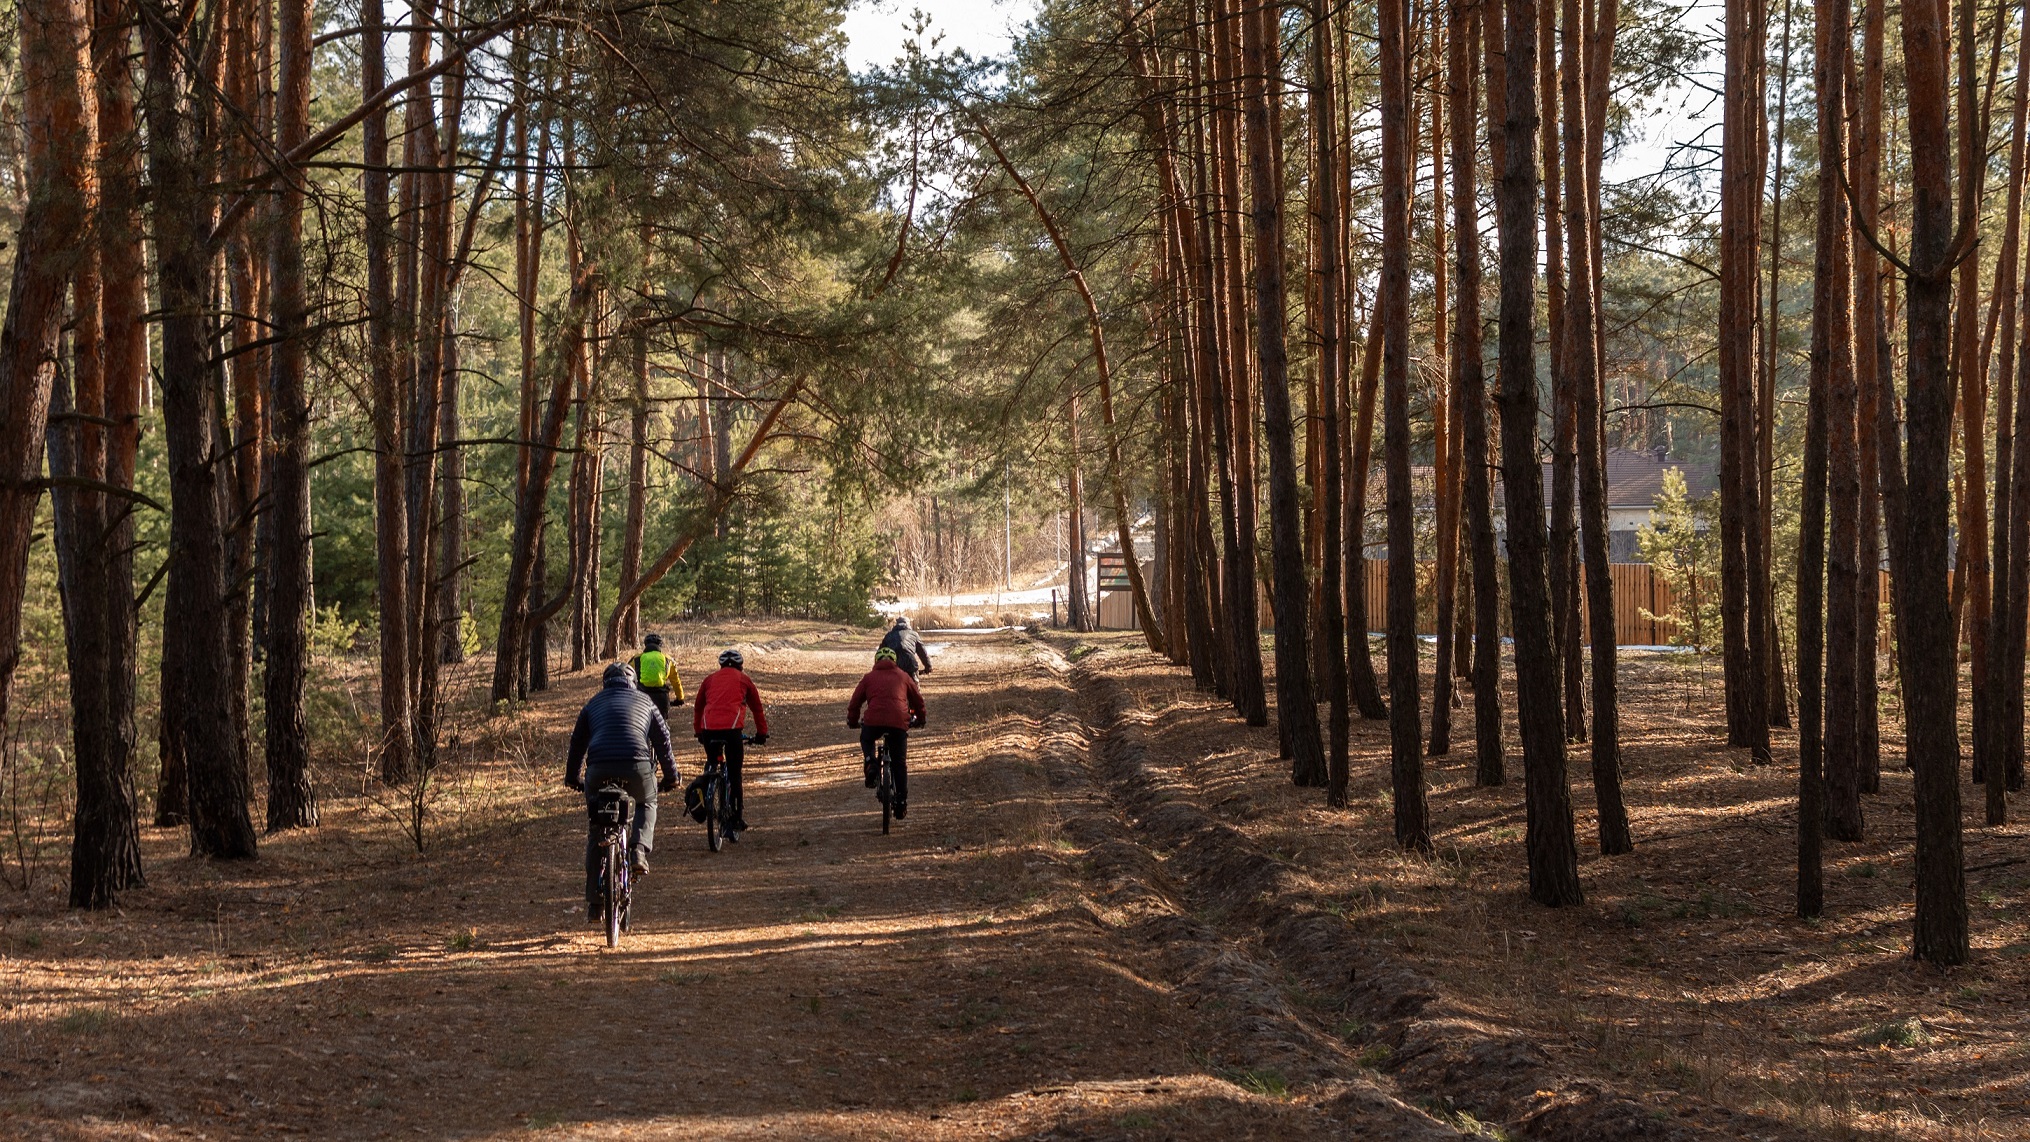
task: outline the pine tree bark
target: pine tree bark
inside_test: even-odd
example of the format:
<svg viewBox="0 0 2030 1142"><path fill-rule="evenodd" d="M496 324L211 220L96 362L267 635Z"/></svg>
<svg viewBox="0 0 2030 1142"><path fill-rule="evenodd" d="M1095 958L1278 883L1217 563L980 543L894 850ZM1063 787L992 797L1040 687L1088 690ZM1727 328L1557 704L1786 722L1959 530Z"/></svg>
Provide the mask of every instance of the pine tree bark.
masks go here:
<svg viewBox="0 0 2030 1142"><path fill-rule="evenodd" d="M1565 317L1565 383L1573 396L1589 632L1592 672L1592 767L1596 799L1598 835L1603 856L1632 852L1633 845L1622 793L1618 742L1617 653L1607 530L1608 512L1599 362L1591 216L1592 204L1585 157L1591 128L1586 119L1588 89L1580 0L1563 0L1563 142L1567 154L1565 211L1569 278Z"/></svg>
<svg viewBox="0 0 2030 1142"><path fill-rule="evenodd" d="M408 511L403 475L402 395L396 354L393 237L389 206L387 115L378 110L364 121L362 183L365 213L366 298L371 411L375 450L375 495L376 599L379 624L379 671L381 734L380 778L386 783L399 783L410 775L413 714L409 682ZM385 84L385 17L381 0L362 0L361 92L374 92Z"/></svg>
<svg viewBox="0 0 2030 1142"><path fill-rule="evenodd" d="M310 403L307 388L307 297L302 246L303 185L299 179L285 179L280 187L270 249L274 335L279 339L272 356L267 393L271 420L269 531L276 541L269 553L264 654L265 756L268 779L266 826L269 831L316 825L319 811L309 776L305 690L307 677L311 534L309 473ZM278 83L276 109L277 147L286 153L308 137L312 56L311 0L279 0L277 31Z"/></svg>
<svg viewBox="0 0 2030 1142"><path fill-rule="evenodd" d="M111 435L125 428L116 418L121 383L109 375L121 333L107 330L104 265L118 238L111 231L84 245L72 270L72 371L54 378L47 433L54 539L68 663L76 786L69 900L72 907L103 908L117 904L119 893L143 882L131 765L133 752L132 584L127 552L111 542L132 505L122 496ZM37 53L27 83L45 85L32 99L49 132L40 161L69 183L75 210L119 232L127 228L103 209L99 168L109 167L98 131L104 126L91 77L98 64L124 66L126 54L111 55L112 30L96 35L90 6L79 0L64 0L38 16L22 47Z"/></svg>
<svg viewBox="0 0 2030 1142"><path fill-rule="evenodd" d="M1860 648L1858 644L1859 566L1859 518L1858 395L1853 365L1850 216L1843 190L1846 50L1852 34L1846 0L1823 0L1815 6L1814 70L1819 116L1819 232L1815 259L1813 381L1823 386L1821 410L1825 470L1823 494L1828 518L1825 559L1825 663L1823 715L1824 829L1833 839L1861 840L1862 819L1857 749ZM1803 702L1805 660L1799 654L1800 734L1806 732Z"/></svg>
<svg viewBox="0 0 2030 1142"><path fill-rule="evenodd" d="M1915 774L1916 834L1914 957L1940 964L1962 964L1968 957L1968 926L1963 868L1956 718L1957 669L1947 576L1950 565L1949 527L1952 517L1950 461L1953 402L1950 335L1951 271L1955 255L1952 177L1945 163L1952 146L1947 121L1947 43L1942 7L1922 4L1904 8L1901 19L1913 193L1909 208L1910 272L1906 277L1908 451L1897 607L1900 615L1899 659L1905 694L1908 757ZM1961 86L1973 84L1971 42L1961 45ZM1961 40L1972 41L1973 5L1962 3Z"/></svg>
<svg viewBox="0 0 2030 1142"><path fill-rule="evenodd" d="M1341 369L1346 358L1341 346L1344 279L1341 263L1340 205L1336 70L1332 51L1336 22L1326 0L1313 0L1310 48L1311 92L1311 135L1314 152L1310 209L1315 255L1314 355L1318 379L1321 458L1322 576L1320 634L1324 646L1321 685L1328 704L1326 768L1329 806L1344 807L1348 801L1350 716L1344 607L1344 418L1341 407L1347 387Z"/></svg>
<svg viewBox="0 0 2030 1142"><path fill-rule="evenodd" d="M258 846L249 814L247 762L231 693L218 680L233 678L230 632L220 456L226 446L215 430L216 411L223 399L208 343L210 241L215 204L210 193L213 134L209 91L191 71L186 39L208 32L158 0L143 0L141 20L145 74L143 97L161 327L161 395L171 494L169 570L163 622L163 698L165 767L174 759L182 763L193 853L222 859L252 859Z"/></svg>
<svg viewBox="0 0 2030 1142"><path fill-rule="evenodd" d="M1409 237L1411 180L1410 147L1410 78L1407 48L1408 18L1403 0L1383 0L1377 9L1381 93L1383 244L1380 296L1385 457L1387 473L1388 541L1387 633L1395 839L1403 848L1424 851L1431 847L1420 743L1421 724L1416 627L1416 583L1414 533L1414 492L1410 482L1408 384Z"/></svg>
<svg viewBox="0 0 2030 1142"><path fill-rule="evenodd" d="M1764 107L1760 85L1763 9L1749 0L1728 0L1725 19L1726 48L1721 189L1721 268L1718 355L1721 396L1721 502L1723 654L1730 745L1750 747L1757 764L1769 762L1766 672L1767 613L1760 578L1767 574L1760 537L1760 493L1757 469L1754 335L1757 250L1759 242Z"/></svg>
<svg viewBox="0 0 2030 1142"><path fill-rule="evenodd" d="M1453 309L1453 367L1455 371L1455 400L1461 422L1462 507L1471 564L1473 617L1472 682L1474 701L1477 785L1492 786L1504 783L1500 685L1499 574L1492 517L1480 300L1482 281L1475 134L1481 5L1489 0L1475 0L1471 8L1457 3L1450 8L1451 34L1448 43L1448 103L1451 125L1456 300Z"/></svg>
<svg viewBox="0 0 2030 1142"><path fill-rule="evenodd" d="M1505 96L1502 107L1502 167L1496 195L1500 226L1499 404L1520 724L1524 756L1530 896L1540 903L1554 907L1582 902L1559 690L1558 653L1552 637L1546 562L1548 539L1538 521L1545 519L1537 448L1538 406L1535 381L1535 313L1537 185L1536 0L1505 0Z"/></svg>
<svg viewBox="0 0 2030 1142"><path fill-rule="evenodd" d="M1268 725L1268 707L1260 647L1258 555L1259 550L1254 423L1253 377L1249 366L1248 303L1244 277L1246 258L1240 223L1244 210L1240 179L1242 167L1240 113L1243 92L1238 0L1214 0L1212 8L1214 99L1212 114L1215 148L1212 170L1218 181L1218 205L1213 215L1220 238L1220 254L1214 265L1220 271L1226 348L1224 397L1235 528L1225 565L1235 676L1236 711L1248 725Z"/></svg>
<svg viewBox="0 0 2030 1142"><path fill-rule="evenodd" d="M1879 792L1881 764L1878 667L1881 614L1882 510L1884 491L1880 429L1883 383L1894 365L1882 300L1883 265L1867 242L1854 243L1858 465L1860 487L1857 562L1860 573L1857 601L1857 639L1861 654L1857 699L1856 762L1862 793ZM1865 0L1861 75L1850 160L1850 179L1854 189L1856 222L1878 235L1884 56L1883 0Z"/></svg>
<svg viewBox="0 0 2030 1142"><path fill-rule="evenodd" d="M36 509L40 499L45 438L67 289L87 250L73 239L86 231L94 175L90 168L95 132L95 110L83 60L91 24L81 0L54 0L17 9L21 71L22 157L27 184L4 325L0 327L0 728L8 724L8 697L19 658L20 625Z"/></svg>
<svg viewBox="0 0 2030 1142"><path fill-rule="evenodd" d="M1568 741L1583 741L1586 733L1577 517L1577 406L1567 342L1568 311L1567 228L1563 188L1564 172L1583 164L1583 151L1562 146L1559 130L1562 93L1557 49L1558 0L1542 0L1537 27L1537 54L1540 82L1544 238L1547 288L1547 348L1552 386L1552 432L1549 583L1552 594L1552 613L1562 675L1563 729Z"/></svg>
<svg viewBox="0 0 2030 1142"><path fill-rule="evenodd" d="M1450 752L1452 708L1456 700L1453 661L1458 575L1458 453L1452 416L1456 370L1448 360L1447 286L1444 116L1445 92L1443 82L1435 83L1430 96L1432 157L1433 287L1432 371L1435 391L1432 395L1435 550L1434 566L1435 654L1430 736L1424 746L1429 757L1444 756ZM1435 67L1443 68L1450 57L1444 55L1445 30L1435 6L1431 11L1430 44Z"/></svg>

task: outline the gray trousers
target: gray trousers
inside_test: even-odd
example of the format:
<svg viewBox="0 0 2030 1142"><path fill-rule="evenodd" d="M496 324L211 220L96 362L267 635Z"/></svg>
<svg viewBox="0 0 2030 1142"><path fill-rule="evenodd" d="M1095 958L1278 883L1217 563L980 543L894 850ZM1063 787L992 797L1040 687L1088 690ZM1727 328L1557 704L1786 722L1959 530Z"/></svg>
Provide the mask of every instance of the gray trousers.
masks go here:
<svg viewBox="0 0 2030 1142"><path fill-rule="evenodd" d="M588 812L596 802L598 787L609 782L619 784L637 802L631 835L631 852L646 853L652 851L657 810L655 768L652 762L612 764L587 763L585 784ZM588 825L586 857L587 897L597 892L602 838Z"/></svg>

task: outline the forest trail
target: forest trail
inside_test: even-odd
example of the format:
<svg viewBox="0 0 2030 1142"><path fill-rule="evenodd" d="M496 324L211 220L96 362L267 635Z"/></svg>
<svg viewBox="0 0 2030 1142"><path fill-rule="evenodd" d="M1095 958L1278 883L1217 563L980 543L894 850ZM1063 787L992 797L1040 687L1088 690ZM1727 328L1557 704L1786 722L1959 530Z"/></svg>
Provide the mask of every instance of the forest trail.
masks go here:
<svg viewBox="0 0 2030 1142"><path fill-rule="evenodd" d="M592 687L591 672L567 677L537 704L550 757L521 781L526 810L416 857L395 855L384 834L336 825L272 842L255 866L210 865L178 855L179 834L150 830L150 884L113 916L62 912L8 917L0 1029L0 1136L12 1138L904 1138L1455 1137L1292 1027L1277 983L1221 946L1206 949L1204 979L1178 978L1190 923L1143 887L1124 894L1118 842L1087 843L1106 811L1082 776L1085 735L1055 652L1011 634L955 639L926 685L931 724L912 738L912 817L884 838L841 712L868 655L860 637L750 656L749 668L772 705L773 737L748 768L750 834L713 855L688 817L666 812L634 929L615 952L582 920L580 803L556 785L568 720ZM1112 867L1097 901L1085 877Z"/></svg>

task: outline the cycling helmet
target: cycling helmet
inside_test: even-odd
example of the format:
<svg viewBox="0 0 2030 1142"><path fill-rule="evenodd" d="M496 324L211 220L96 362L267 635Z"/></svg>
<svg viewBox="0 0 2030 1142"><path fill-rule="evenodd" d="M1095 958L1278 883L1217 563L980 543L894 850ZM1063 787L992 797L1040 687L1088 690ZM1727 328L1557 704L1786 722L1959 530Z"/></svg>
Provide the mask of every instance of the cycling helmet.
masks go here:
<svg viewBox="0 0 2030 1142"><path fill-rule="evenodd" d="M615 662L606 667L603 674L603 682L610 684L619 679L630 685L635 684L635 671L625 663Z"/></svg>
<svg viewBox="0 0 2030 1142"><path fill-rule="evenodd" d="M727 649L720 654L718 660L720 666L740 669L744 669L744 659L741 653L735 649Z"/></svg>
<svg viewBox="0 0 2030 1142"><path fill-rule="evenodd" d="M910 628L910 623L907 615L898 615L893 626L897 628Z"/></svg>
<svg viewBox="0 0 2030 1142"><path fill-rule="evenodd" d="M897 655L894 649L887 647L880 647L875 654L875 661L878 663L883 661L892 662L897 661Z"/></svg>
<svg viewBox="0 0 2030 1142"><path fill-rule="evenodd" d="M658 634L651 633L645 636L643 642L644 650L660 650L663 642L662 637Z"/></svg>

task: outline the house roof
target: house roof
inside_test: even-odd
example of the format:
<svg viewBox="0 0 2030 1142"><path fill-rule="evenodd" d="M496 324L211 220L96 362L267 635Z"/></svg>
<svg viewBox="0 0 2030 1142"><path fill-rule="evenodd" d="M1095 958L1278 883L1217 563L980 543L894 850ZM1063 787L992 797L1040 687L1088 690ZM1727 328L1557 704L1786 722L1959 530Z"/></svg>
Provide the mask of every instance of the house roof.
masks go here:
<svg viewBox="0 0 2030 1142"><path fill-rule="evenodd" d="M1606 457L1609 508L1650 510L1661 493L1665 474L1672 469L1681 471L1691 498L1701 498L1718 488L1716 465L1711 461L1672 457L1662 448L1649 451L1609 448ZM1552 467L1547 461L1541 468L1546 504L1551 499Z"/></svg>

